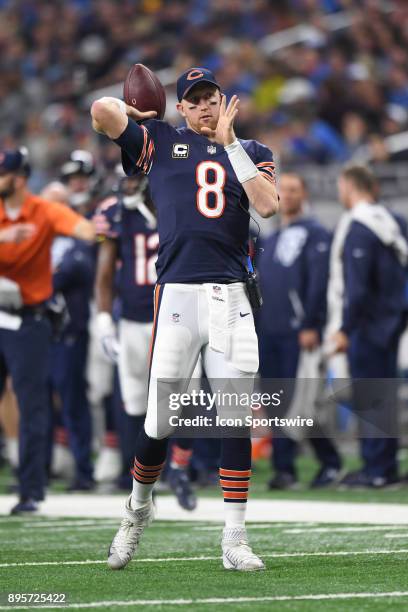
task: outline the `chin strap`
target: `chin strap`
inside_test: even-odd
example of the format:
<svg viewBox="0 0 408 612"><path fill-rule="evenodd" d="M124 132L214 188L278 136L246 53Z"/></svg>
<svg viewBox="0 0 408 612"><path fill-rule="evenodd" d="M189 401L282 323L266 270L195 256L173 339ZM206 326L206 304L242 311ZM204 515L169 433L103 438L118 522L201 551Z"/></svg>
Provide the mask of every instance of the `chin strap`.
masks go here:
<svg viewBox="0 0 408 612"><path fill-rule="evenodd" d="M142 195L139 192L131 196L124 196L122 200L125 207L130 210L137 210L145 217L147 224L150 229L155 229L157 225L157 221L155 216L149 209L144 202Z"/></svg>

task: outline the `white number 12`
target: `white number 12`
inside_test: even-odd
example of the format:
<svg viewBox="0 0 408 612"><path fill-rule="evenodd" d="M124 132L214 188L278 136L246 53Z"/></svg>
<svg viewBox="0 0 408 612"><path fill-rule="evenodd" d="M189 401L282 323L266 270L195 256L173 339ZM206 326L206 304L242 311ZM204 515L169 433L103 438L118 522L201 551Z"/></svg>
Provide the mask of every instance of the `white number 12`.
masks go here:
<svg viewBox="0 0 408 612"><path fill-rule="evenodd" d="M156 283L157 277L155 265L157 258L157 253L154 253L152 256L148 257L148 251L156 250L158 245L159 240L157 232L147 237L144 233L140 233L134 235L135 255L135 281L137 285L153 285Z"/></svg>

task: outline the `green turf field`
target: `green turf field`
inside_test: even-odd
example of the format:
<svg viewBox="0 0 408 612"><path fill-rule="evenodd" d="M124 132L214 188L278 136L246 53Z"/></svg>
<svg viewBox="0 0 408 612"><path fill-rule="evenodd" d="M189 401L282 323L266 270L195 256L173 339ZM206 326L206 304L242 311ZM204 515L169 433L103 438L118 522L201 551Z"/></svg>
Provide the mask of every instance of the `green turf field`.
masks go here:
<svg viewBox="0 0 408 612"><path fill-rule="evenodd" d="M0 520L0 593L17 592L67 593L68 605L75 609L126 610L178 610L284 611L358 611L408 610L408 526L342 525L319 524L319 515L315 524L297 523L251 524L248 531L254 550L264 558L267 570L263 572L244 574L223 570L220 557L221 524L199 522L187 523L156 522L146 531L136 560L123 571L113 572L106 567L107 550L118 525L118 520L84 517L80 519L14 518L3 516ZM252 499L272 499L405 503L408 511L408 485L395 490L369 491L309 490L308 485L317 467L312 457L302 457L298 463L301 486L298 491L266 492L266 483L271 474L267 461L259 461L255 467L251 491ZM0 471L0 495L11 481L10 470ZM217 486L199 491L199 496L221 496ZM357 467L356 459L349 458L346 465L350 469ZM402 460L403 473L408 470L407 457ZM61 491L63 484L52 485L54 492ZM2 595L0 610L7 609Z"/></svg>
<svg viewBox="0 0 408 612"><path fill-rule="evenodd" d="M131 611L135 609L176 610L252 610L350 611L359 610L408 610L407 564L408 550L408 527L367 526L286 524L249 526L249 533L254 549L265 559L266 571L246 574L223 570L219 556L220 525L155 522L145 534L137 558L125 570L114 572L108 569L105 563L108 546L118 523L107 519L80 519L0 518L1 551L0 556L0 592L67 592L68 604L92 603L92 609ZM297 599L293 598L330 595L332 599ZM400 593L383 597L387 593ZM0 609L5 609L3 600Z"/></svg>

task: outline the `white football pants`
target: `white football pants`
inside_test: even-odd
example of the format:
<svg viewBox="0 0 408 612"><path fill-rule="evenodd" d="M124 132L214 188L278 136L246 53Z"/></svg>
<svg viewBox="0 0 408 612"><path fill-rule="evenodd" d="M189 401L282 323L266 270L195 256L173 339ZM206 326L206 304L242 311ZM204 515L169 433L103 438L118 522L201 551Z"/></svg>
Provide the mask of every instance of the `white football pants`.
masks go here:
<svg viewBox="0 0 408 612"><path fill-rule="evenodd" d="M125 319L121 319L119 323L119 343L118 370L120 383L121 393L126 413L132 416L139 416L145 414L147 403L148 382L149 368L149 350L151 339L153 325L151 322L145 323L133 321Z"/></svg>
<svg viewBox="0 0 408 612"><path fill-rule="evenodd" d="M157 285L155 291L155 318L152 340L151 363L147 413L145 424L145 431L149 437L160 439L172 435L173 429L169 424L168 401L162 401L162 393L158 396L158 379L162 390L162 380L169 381L169 389L182 393L186 391L199 356L213 392L212 379L217 381L217 392L225 379L225 386L231 387L231 379L245 379L236 388L242 393L244 382L245 392L252 393L253 379L258 369L258 343L254 325L252 310L243 283L224 284L212 283L210 284L173 284ZM250 413L250 408L242 407L242 417ZM170 413L176 416L182 410Z"/></svg>
<svg viewBox="0 0 408 612"><path fill-rule="evenodd" d="M108 361L106 356L103 351L100 339L95 323L95 315L93 314L90 320L89 327L90 338L89 341L86 377L88 385L88 398L90 403L100 409L103 399L111 394L113 389L114 367L112 363Z"/></svg>

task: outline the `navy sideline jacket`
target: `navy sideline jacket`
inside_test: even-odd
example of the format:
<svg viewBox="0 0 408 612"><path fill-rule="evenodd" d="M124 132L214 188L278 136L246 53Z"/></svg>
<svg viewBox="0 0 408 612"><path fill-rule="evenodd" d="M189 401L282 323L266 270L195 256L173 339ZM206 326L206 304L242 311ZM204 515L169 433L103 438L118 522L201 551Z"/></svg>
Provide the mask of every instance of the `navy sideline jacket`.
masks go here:
<svg viewBox="0 0 408 612"><path fill-rule="evenodd" d="M342 330L349 335L358 330L371 342L380 347L386 348L402 331L406 321L407 302L406 297L407 268L401 265L394 250L390 247L383 244L376 234L358 221L353 221L346 237L343 252L343 259L345 290L345 302L343 310L343 319ZM405 221L399 217L395 216L403 235L407 238L407 227Z"/></svg>
<svg viewBox="0 0 408 612"><path fill-rule="evenodd" d="M259 313L258 326L262 332L281 335L296 332L302 329L315 329L321 332L326 318L326 302L331 234L313 218L302 217L281 228L261 244L258 265L261 286L264 303Z"/></svg>

